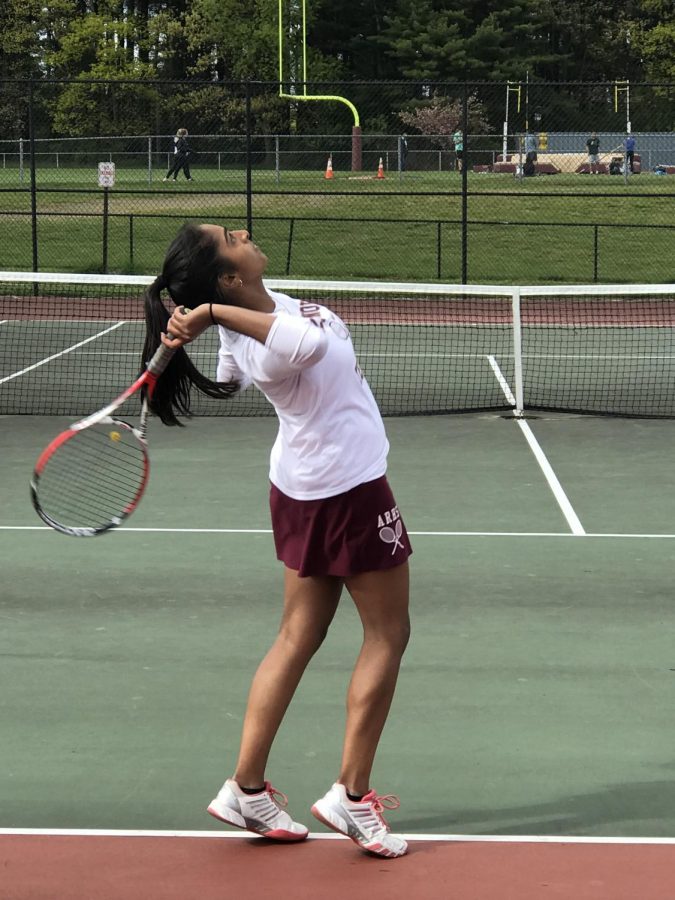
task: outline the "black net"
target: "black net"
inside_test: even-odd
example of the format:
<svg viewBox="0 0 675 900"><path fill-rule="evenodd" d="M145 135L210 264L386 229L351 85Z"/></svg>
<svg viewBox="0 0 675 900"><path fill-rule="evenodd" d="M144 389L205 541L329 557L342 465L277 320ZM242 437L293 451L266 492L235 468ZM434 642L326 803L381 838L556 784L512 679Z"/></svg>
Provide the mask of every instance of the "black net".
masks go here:
<svg viewBox="0 0 675 900"><path fill-rule="evenodd" d="M656 292L655 287L635 286L632 290L615 288L616 294L583 293L576 289L568 295L552 294L521 298L523 388L526 406L533 408L633 416L675 416L675 290L670 294Z"/></svg>
<svg viewBox="0 0 675 900"><path fill-rule="evenodd" d="M675 291L652 285L520 289L520 304L514 302L515 289L497 287L270 281L267 287L328 306L348 324L360 363L384 415L412 415L523 408L638 416L675 416ZM0 280L0 414L89 414L118 395L139 373L145 331L142 300L146 277L89 277L91 282L45 280L46 275L34 275L35 281ZM253 387L230 399L217 401L194 394L193 412L199 415L262 416L274 412L262 394ZM199 369L210 378L216 378L218 333L212 328L187 349Z"/></svg>
<svg viewBox="0 0 675 900"><path fill-rule="evenodd" d="M349 327L361 367L385 415L409 415L506 408L512 405L494 371L498 367L507 383L513 381L512 305L509 296L491 296L487 287L484 294L442 292L438 286L367 286L358 284L294 283L291 287L271 280L268 286L330 307ZM79 416L91 413L121 392L138 375L145 332L142 300L145 278L110 279L108 284L48 283L42 275L39 282L0 282L0 414L62 414ZM254 387L228 401L216 401L194 394L193 410L196 414L256 416L273 414L269 403ZM215 380L218 340L216 329L211 329L188 348L191 356L201 371Z"/></svg>

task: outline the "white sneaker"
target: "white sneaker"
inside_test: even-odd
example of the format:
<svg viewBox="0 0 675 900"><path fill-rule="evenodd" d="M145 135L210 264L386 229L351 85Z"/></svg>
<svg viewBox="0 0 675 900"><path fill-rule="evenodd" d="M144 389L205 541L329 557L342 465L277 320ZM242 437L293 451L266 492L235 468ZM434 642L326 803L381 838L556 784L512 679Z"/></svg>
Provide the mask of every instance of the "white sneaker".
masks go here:
<svg viewBox="0 0 675 900"><path fill-rule="evenodd" d="M397 809L400 804L398 798L392 795L378 797L373 789L359 801L351 801L343 784L335 783L325 796L316 802L311 809L312 814L320 821L333 830L348 836L363 849L383 857L399 857L407 852L407 843L401 838L390 833L389 826L382 814L384 809Z"/></svg>
<svg viewBox="0 0 675 900"><path fill-rule="evenodd" d="M284 809L288 801L286 796L272 786L269 782L265 782L264 790L255 794L246 794L233 779L227 779L217 796L208 807L208 812L216 818L231 825L254 832L267 838L282 841L300 841L307 837L308 829L299 823L294 822Z"/></svg>

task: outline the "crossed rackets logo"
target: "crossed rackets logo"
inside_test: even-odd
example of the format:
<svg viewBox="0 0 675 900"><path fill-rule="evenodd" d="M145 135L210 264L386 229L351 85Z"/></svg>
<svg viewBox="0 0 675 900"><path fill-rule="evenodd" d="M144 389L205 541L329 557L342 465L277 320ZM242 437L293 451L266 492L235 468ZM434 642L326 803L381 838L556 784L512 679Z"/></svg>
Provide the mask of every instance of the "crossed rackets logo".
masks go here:
<svg viewBox="0 0 675 900"><path fill-rule="evenodd" d="M395 554L397 547L404 549L401 539L403 530L401 519L398 519L394 528L387 526L380 528L379 533L381 540L388 544L393 544L392 555Z"/></svg>

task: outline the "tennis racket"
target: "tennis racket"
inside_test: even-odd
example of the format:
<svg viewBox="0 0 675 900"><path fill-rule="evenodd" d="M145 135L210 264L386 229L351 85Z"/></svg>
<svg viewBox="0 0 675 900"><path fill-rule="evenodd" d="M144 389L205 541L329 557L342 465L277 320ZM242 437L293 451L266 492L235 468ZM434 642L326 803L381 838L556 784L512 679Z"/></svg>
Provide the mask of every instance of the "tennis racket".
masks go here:
<svg viewBox="0 0 675 900"><path fill-rule="evenodd" d="M149 461L146 435L149 403L158 380L176 351L162 344L155 353L141 376L112 402L97 412L75 423L52 440L37 459L31 482L31 497L35 510L46 524L67 535L78 537L96 536L118 526L135 510L143 495L149 478ZM139 421L135 427L115 417L114 412L132 396L144 389Z"/></svg>

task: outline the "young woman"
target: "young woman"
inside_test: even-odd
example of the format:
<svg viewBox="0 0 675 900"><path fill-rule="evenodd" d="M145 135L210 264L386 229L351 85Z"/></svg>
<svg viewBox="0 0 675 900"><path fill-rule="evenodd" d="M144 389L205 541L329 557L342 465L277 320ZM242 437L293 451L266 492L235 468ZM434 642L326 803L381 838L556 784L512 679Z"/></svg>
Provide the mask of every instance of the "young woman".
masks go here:
<svg viewBox="0 0 675 900"><path fill-rule="evenodd" d="M309 831L284 811L286 800L264 777L268 756L280 723L309 661L320 646L333 619L344 586L351 595L363 625L363 642L348 689L346 727L340 772L335 783L311 810L320 821L378 855L392 858L406 853L406 841L391 834L382 810L399 806L396 797L379 797L369 785L373 760L395 689L400 662L409 637L408 594L409 540L385 474L389 446L377 404L358 366L348 329L329 309L266 290L262 281L268 259L245 232L209 225L184 225L168 250L161 274L146 292L147 336L143 359L148 359L160 341L178 349L215 324L220 336L217 383L197 371L181 348L158 384L152 406L165 424L178 424L177 413L189 413L191 387L220 398L254 383L275 406L280 428L270 456L271 512L277 556L285 565L284 608L278 636L256 672L250 689L237 766L207 810L220 820L277 840L303 840ZM165 288L177 308L170 317L159 295Z"/></svg>

